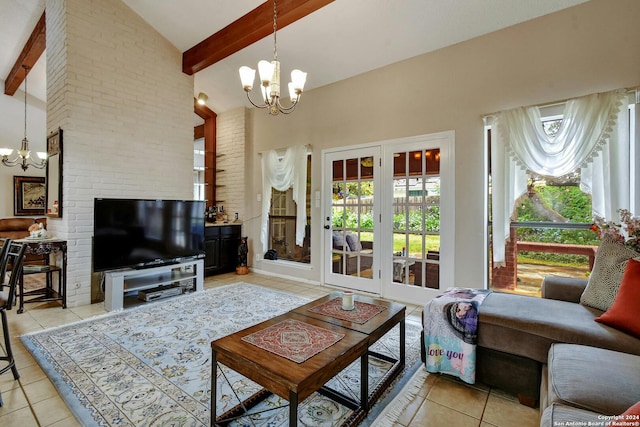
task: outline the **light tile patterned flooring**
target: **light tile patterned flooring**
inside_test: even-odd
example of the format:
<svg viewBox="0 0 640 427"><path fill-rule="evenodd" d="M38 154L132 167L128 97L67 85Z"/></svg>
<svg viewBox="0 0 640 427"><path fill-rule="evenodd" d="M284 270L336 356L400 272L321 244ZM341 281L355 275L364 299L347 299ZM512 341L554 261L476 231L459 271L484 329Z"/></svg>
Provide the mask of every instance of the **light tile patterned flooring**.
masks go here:
<svg viewBox="0 0 640 427"><path fill-rule="evenodd" d="M62 310L58 303L38 304L33 303L25 305L25 313L17 314L15 308L9 312L10 331L20 377L19 381L14 381L10 371L0 376L0 388L5 404L0 409L0 427L58 426L63 427L79 425L52 384L23 345L19 337L24 334L89 318L105 313L102 303ZM527 427L539 426L539 410L523 406L513 397L481 385L471 386L444 376L429 375L417 396L409 405L395 425L397 427L425 427L430 426L479 427ZM232 273L205 278L205 289L235 283L240 281L268 287L313 298L320 297L334 289L251 273L242 277ZM420 319L422 307L407 305L407 315Z"/></svg>

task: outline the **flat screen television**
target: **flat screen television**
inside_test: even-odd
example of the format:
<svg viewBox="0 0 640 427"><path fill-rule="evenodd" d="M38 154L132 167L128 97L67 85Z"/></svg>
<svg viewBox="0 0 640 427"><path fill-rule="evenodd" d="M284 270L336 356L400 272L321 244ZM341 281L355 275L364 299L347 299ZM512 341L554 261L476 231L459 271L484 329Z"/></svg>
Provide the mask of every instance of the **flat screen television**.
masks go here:
<svg viewBox="0 0 640 427"><path fill-rule="evenodd" d="M187 258L203 258L205 254L204 236L205 212L205 201L119 199L95 198L94 205L93 269L94 272L127 268L140 268L174 262Z"/></svg>

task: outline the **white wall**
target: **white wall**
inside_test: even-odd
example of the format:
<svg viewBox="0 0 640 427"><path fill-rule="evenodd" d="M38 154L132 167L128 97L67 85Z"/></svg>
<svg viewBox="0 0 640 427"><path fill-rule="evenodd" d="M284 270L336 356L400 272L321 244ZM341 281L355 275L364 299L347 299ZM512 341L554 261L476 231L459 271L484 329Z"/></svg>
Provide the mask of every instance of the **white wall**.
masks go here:
<svg viewBox="0 0 640 427"><path fill-rule="evenodd" d="M247 199L248 217L259 216L259 204L255 202L255 195L261 192L259 152L288 145L305 143L313 144L312 191L318 190L321 182L320 155L322 149L387 140L403 137L453 130L456 136L456 215L455 282L442 284L445 288L452 285L479 287L485 270L482 254L486 252L484 207L485 153L482 116L499 110L548 102L626 87L640 86L640 25L636 22L640 12L640 2L633 0L593 0L580 5L437 51L420 56L306 93L296 111L288 116L271 117L258 111L252 115L252 136L247 154L248 169L254 171ZM314 207L312 211L312 268L307 272L259 263L256 268L316 281L320 280L320 259L322 224L320 210ZM255 248L259 241L259 221L251 221L244 226ZM309 79L313 79L313 70L309 70Z"/></svg>
<svg viewBox="0 0 640 427"><path fill-rule="evenodd" d="M20 88L14 96L0 95L0 148L11 148L15 150L19 149L24 135L24 91ZM46 151L46 104L35 97L27 96L27 135L33 156L38 160L36 151ZM7 167L0 164L0 218L14 217L14 195L13 176L44 176L46 171L33 168L23 171L20 166ZM0 79L0 84L4 87L5 82ZM17 154L14 150L11 159Z"/></svg>
<svg viewBox="0 0 640 427"><path fill-rule="evenodd" d="M216 160L216 169L223 170L216 174L216 183L219 187L216 190L217 207L223 206L228 215L230 222L234 219L237 212L241 221L246 219L245 203L246 169L238 165L244 165L245 154L246 129L247 120L247 109L241 108L219 114L216 119L216 152L218 156Z"/></svg>
<svg viewBox="0 0 640 427"><path fill-rule="evenodd" d="M67 283L69 305L88 304L91 298L91 258L93 227L93 205L95 197L193 199L193 77L183 74L181 69L182 55L171 44L119 0L47 0L47 129L53 130L60 126L64 130L63 165L63 218L48 220L48 228L52 233L69 241L69 255Z"/></svg>

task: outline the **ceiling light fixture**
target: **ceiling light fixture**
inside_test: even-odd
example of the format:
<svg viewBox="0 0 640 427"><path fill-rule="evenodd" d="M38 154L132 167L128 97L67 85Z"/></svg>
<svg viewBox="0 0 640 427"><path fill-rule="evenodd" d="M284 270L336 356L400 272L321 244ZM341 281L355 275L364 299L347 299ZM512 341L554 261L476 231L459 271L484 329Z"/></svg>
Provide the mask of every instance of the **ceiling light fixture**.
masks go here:
<svg viewBox="0 0 640 427"><path fill-rule="evenodd" d="M261 91L264 104L259 105L253 102L249 94L253 87L256 71L247 66L242 66L239 70L241 82L250 103L257 108L266 109L270 115L276 115L280 113L287 114L291 113L299 101L301 96L306 79L307 74L301 71L296 69L291 72L291 81L288 85L291 102L290 107L284 107L280 102L280 63L278 60L276 43L277 21L277 14L276 1L274 0L273 37L274 35L274 59L270 62L263 60L258 63L258 67L261 84Z"/></svg>
<svg viewBox="0 0 640 427"><path fill-rule="evenodd" d="M44 152L38 152L39 162L34 160L30 157L29 142L27 138L27 77L30 67L23 65L25 72L25 77L24 81L25 85L24 92L24 108L25 112L24 131L24 137L21 143L21 148L17 152L18 156L11 160L9 158L13 151L13 149L7 148L0 148L0 156L2 156L2 164L10 167L20 165L24 172L31 166L42 170L46 165L47 154Z"/></svg>
<svg viewBox="0 0 640 427"><path fill-rule="evenodd" d="M200 92L197 97L197 103L200 105L206 105L207 99L208 101L208 97L205 93L201 92Z"/></svg>

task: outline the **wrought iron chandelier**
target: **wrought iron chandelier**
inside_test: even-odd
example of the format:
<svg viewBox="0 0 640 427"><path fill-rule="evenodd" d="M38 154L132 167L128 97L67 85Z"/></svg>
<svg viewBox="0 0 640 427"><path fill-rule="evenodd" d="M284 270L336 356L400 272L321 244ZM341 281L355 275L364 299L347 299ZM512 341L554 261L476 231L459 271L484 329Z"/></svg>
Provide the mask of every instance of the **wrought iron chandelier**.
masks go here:
<svg viewBox="0 0 640 427"><path fill-rule="evenodd" d="M32 166L39 169L43 169L46 165L46 160L47 156L46 152L37 152L40 161L36 161L30 156L31 152L29 149L29 142L27 138L27 78L30 67L23 65L25 72L24 105L25 116L24 127L24 137L21 143L21 148L17 152L17 156L13 159L9 161L9 156L13 153L13 149L7 148L0 148L0 156L2 156L2 164L11 167L20 165L23 171L27 170L29 166Z"/></svg>
<svg viewBox="0 0 640 427"><path fill-rule="evenodd" d="M261 91L264 104L256 104L251 98L249 92L252 90L255 78L255 70L247 66L242 66L239 70L241 82L250 103L257 108L266 109L270 115L276 115L280 113L287 114L292 112L300 99L306 79L307 73L301 71L296 69L291 72L291 82L288 83L291 105L287 107L283 106L280 101L280 62L278 61L276 41L277 43L277 12L276 1L274 0L273 28L274 44L274 58L271 62L263 60L258 63L258 67L261 84Z"/></svg>

